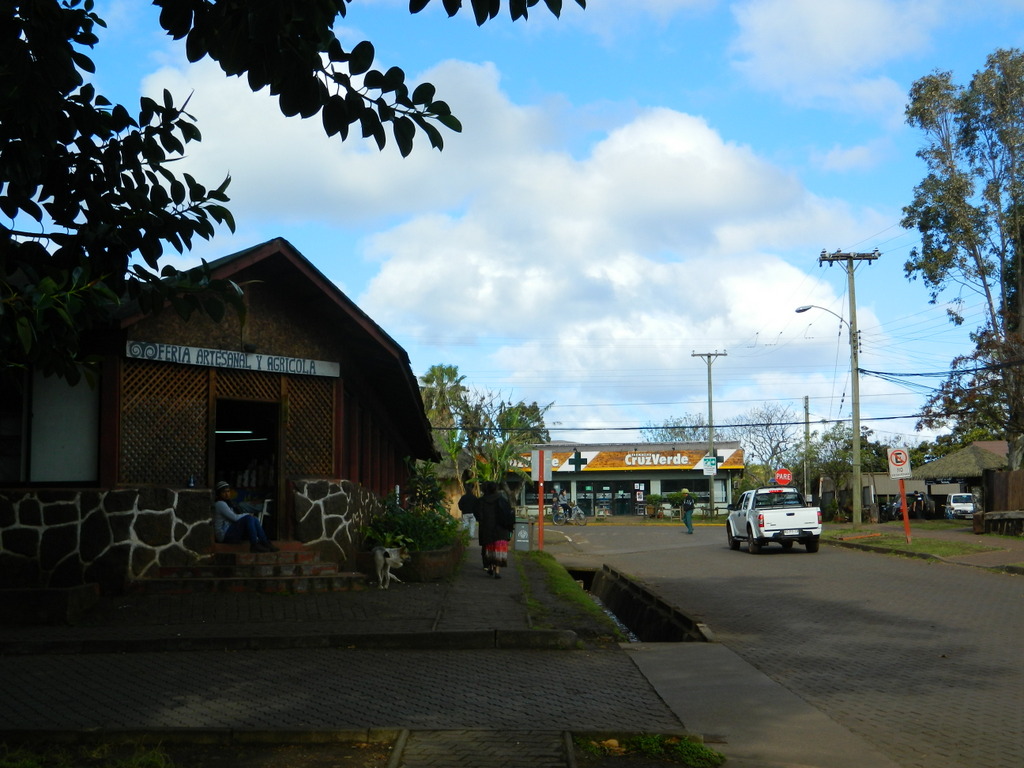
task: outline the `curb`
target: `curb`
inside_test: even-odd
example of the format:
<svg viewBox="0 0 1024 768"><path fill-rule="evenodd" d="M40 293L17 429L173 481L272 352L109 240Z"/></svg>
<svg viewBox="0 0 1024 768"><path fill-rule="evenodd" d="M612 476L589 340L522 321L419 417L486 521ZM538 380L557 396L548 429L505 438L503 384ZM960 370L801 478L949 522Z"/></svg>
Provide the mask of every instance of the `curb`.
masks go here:
<svg viewBox="0 0 1024 768"><path fill-rule="evenodd" d="M13 656L148 653L196 651L317 649L321 648L405 650L490 650L495 649L568 650L577 649L579 638L572 630L493 630L464 630L400 633L364 633L321 635L246 637L229 636L209 637L170 637L135 639L63 640L45 640L31 639L0 642L0 656Z"/></svg>
<svg viewBox="0 0 1024 768"><path fill-rule="evenodd" d="M844 548L888 554L904 556L912 558L945 562L943 558L931 554L906 551L887 547L836 540L832 540L820 539L821 542L830 545Z"/></svg>
<svg viewBox="0 0 1024 768"><path fill-rule="evenodd" d="M0 742L15 743L71 744L90 744L94 743L159 745L163 744L222 745L307 745L349 742L372 742L376 743L395 742L404 731L400 728L374 728L344 729L328 731L295 729L267 730L245 730L210 728L181 728L133 730L76 729L68 730L0 730Z"/></svg>
<svg viewBox="0 0 1024 768"><path fill-rule="evenodd" d="M376 727L363 729L317 730L288 729L272 730L245 730L210 728L188 728L150 729L137 731L125 730L81 729L50 731L0 730L0 743L16 744L77 745L108 744L154 745L239 746L267 745L280 746L324 745L353 742L363 742L392 745L387 768L398 768L402 763L404 748L413 732L433 732L445 729L423 728ZM575 740L582 739L597 742L612 738L619 739L653 735L646 731L581 731L554 728L528 730L538 733L560 733L568 768L575 768ZM705 736L682 729L677 731L658 731L659 735L684 739L699 744L706 744Z"/></svg>
<svg viewBox="0 0 1024 768"><path fill-rule="evenodd" d="M820 539L822 543L833 546L845 548L933 561L995 572L1017 575L1024 575L1024 567L1012 565L986 565L970 563L966 563L956 559L942 557L926 553L913 552L887 547L837 540Z"/></svg>

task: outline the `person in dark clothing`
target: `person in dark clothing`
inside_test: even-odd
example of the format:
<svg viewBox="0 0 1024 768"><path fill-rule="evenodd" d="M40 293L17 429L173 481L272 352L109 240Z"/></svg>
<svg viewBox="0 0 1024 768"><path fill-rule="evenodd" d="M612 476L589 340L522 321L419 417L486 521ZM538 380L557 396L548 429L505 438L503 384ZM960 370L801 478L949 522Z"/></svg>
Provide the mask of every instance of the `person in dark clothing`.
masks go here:
<svg viewBox="0 0 1024 768"><path fill-rule="evenodd" d="M276 552L280 550L271 543L259 520L253 515L245 512L233 501L234 491L226 481L219 481L216 486L216 501L214 505L214 525L215 541L225 543L239 543L249 539L252 552Z"/></svg>
<svg viewBox="0 0 1024 768"><path fill-rule="evenodd" d="M479 533L478 540L482 550L482 556L485 568L493 578L500 578L500 569L506 566L508 561L508 543L511 538L515 523L514 513L507 498L498 492L496 483L490 481L483 483L483 495L479 500L475 514L479 524Z"/></svg>
<svg viewBox="0 0 1024 768"><path fill-rule="evenodd" d="M479 516L477 514L479 507L480 499L471 490L467 489L465 493L460 498L458 502L458 507L464 518L472 518L475 522ZM481 554L484 569L489 571L489 567L485 550L482 547Z"/></svg>

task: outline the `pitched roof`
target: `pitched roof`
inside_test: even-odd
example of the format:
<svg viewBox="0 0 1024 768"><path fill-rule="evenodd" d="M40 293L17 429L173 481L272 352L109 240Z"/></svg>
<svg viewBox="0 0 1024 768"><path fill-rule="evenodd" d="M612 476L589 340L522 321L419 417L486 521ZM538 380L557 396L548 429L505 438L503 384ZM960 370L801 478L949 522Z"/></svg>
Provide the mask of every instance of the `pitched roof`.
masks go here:
<svg viewBox="0 0 1024 768"><path fill-rule="evenodd" d="M997 453L1001 444L995 440L983 443L974 443L960 450L923 465L912 472L913 479L960 478L980 478L985 470L1007 469L1006 443L1001 443L1003 454ZM990 444L996 451L987 449Z"/></svg>
<svg viewBox="0 0 1024 768"><path fill-rule="evenodd" d="M432 431L423 407L418 381L413 373L407 352L286 239L277 238L207 263L211 274L216 279L255 279L287 290L293 302L302 308L303 321L329 328L333 334L344 339L346 347L358 354L360 365L359 375L371 381L387 407L394 424L404 433L416 458L439 459L433 444ZM134 306L121 321L125 328L143 317Z"/></svg>

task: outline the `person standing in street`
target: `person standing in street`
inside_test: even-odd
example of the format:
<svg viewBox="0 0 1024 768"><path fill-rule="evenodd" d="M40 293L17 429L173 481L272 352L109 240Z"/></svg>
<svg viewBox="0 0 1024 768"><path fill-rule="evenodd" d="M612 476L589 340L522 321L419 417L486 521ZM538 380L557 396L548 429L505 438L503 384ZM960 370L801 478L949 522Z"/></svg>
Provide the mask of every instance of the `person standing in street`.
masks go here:
<svg viewBox="0 0 1024 768"><path fill-rule="evenodd" d="M682 513L683 521L686 526L688 534L693 534L693 524L692 519L695 507L694 500L687 489L683 489Z"/></svg>
<svg viewBox="0 0 1024 768"><path fill-rule="evenodd" d="M500 568L507 566L509 545L515 524L515 518L510 504L506 497L498 492L497 484L492 481L488 481L483 484L483 494L480 498L475 512L479 525L479 543L482 549L482 555L485 569L493 578L500 579Z"/></svg>

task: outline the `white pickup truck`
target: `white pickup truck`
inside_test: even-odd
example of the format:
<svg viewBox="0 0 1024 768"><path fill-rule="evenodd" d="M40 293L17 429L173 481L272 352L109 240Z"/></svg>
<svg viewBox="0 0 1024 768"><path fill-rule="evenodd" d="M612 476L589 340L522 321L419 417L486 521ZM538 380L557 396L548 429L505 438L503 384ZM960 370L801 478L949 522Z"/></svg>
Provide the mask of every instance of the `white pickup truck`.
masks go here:
<svg viewBox="0 0 1024 768"><path fill-rule="evenodd" d="M744 492L737 503L731 506L726 523L728 543L731 550L739 550L741 542L745 541L748 553L757 554L769 543L778 542L785 549L790 549L797 541L811 553L818 551L822 527L820 510L816 507L806 506L802 494L795 488L783 486L770 486Z"/></svg>

